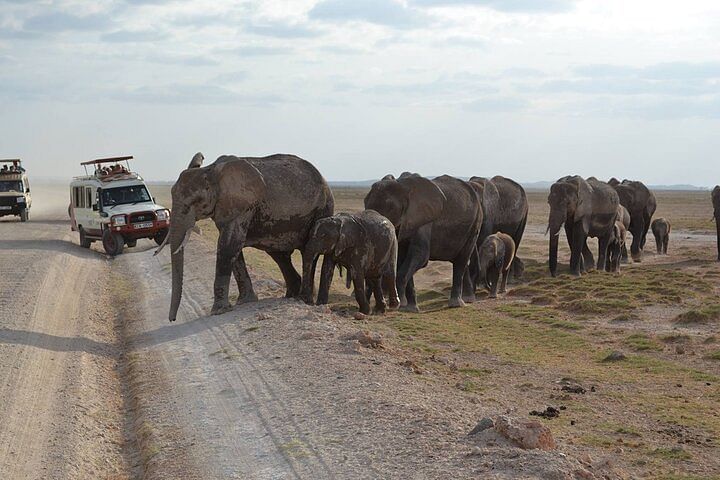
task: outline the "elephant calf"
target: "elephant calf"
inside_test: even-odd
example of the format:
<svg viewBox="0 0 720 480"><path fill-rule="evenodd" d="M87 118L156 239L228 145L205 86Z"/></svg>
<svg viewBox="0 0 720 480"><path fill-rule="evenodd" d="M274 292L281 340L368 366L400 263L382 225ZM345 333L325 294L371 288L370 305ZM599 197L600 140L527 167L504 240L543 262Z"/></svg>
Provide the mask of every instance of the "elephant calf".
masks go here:
<svg viewBox="0 0 720 480"><path fill-rule="evenodd" d="M503 233L496 233L487 237L482 243L478 252L478 270L481 278L489 292L489 298L496 298L498 291L498 283L500 293L505 293L509 272L515 256L515 243L512 237ZM499 280L502 274L502 281Z"/></svg>
<svg viewBox="0 0 720 480"><path fill-rule="evenodd" d="M396 287L396 279L398 244L393 224L386 218L373 210L366 210L356 214L339 214L318 220L311 231L303 259L303 298L308 304L313 304L314 271L312 267L321 253L324 257L317 304L326 304L335 264L347 268L348 282L351 278L354 285L355 295L361 313L370 314L369 299L365 287L365 280L375 297L375 313L384 313L386 305L383 295L383 286L389 295L389 306L396 309L399 305L399 299Z"/></svg>
<svg viewBox="0 0 720 480"><path fill-rule="evenodd" d="M620 272L620 264L626 253L626 238L627 230L625 222L620 217L616 222L614 227L613 234L610 239L608 245L608 260L606 266L606 271L611 272Z"/></svg>
<svg viewBox="0 0 720 480"><path fill-rule="evenodd" d="M668 246L671 229L671 224L666 218L659 218L652 221L651 228L656 241L657 251L658 255L667 255Z"/></svg>

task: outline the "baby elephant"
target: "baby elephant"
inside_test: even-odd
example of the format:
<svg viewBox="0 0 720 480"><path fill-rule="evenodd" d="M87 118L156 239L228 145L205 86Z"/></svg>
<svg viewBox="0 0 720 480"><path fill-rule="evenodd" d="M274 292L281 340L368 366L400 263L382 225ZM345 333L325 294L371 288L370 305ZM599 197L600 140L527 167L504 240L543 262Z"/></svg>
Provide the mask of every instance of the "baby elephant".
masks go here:
<svg viewBox="0 0 720 480"><path fill-rule="evenodd" d="M671 224L666 218L658 218L652 222L651 227L656 241L657 253L660 255L667 254L670 233L671 231Z"/></svg>
<svg viewBox="0 0 720 480"><path fill-rule="evenodd" d="M366 210L355 214L342 213L318 220L311 231L303 256L303 287L302 298L309 304L313 304L314 267L320 254L324 255L317 305L327 303L335 264L347 268L348 282L352 279L356 298L361 313L370 314L369 297L366 293L365 281L375 297L375 313L383 313L387 307L383 295L383 286L389 295L389 308L396 308L400 305L396 285L396 275L398 246L395 229L391 222L374 210Z"/></svg>
<svg viewBox="0 0 720 480"><path fill-rule="evenodd" d="M625 244L626 246L626 234L627 232L625 224L622 220L617 220L614 226L613 233L608 244L606 271L611 272L619 272L624 250L626 256Z"/></svg>
<svg viewBox="0 0 720 480"><path fill-rule="evenodd" d="M498 283L502 274L499 292L505 293L509 274L509 270L515 256L515 244L513 239L509 235L502 233L496 233L487 237L482 243L478 252L478 270L480 273L480 279L489 291L489 298L496 298L498 291Z"/></svg>

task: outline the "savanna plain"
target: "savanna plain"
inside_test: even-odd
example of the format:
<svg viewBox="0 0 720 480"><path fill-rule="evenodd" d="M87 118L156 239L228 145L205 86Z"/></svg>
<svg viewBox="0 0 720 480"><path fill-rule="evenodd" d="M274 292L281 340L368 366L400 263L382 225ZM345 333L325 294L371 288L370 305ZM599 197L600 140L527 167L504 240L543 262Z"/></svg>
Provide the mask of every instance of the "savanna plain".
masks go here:
<svg viewBox="0 0 720 480"><path fill-rule="evenodd" d="M641 263L622 265L620 275L594 271L578 279L567 274L569 251L562 236L559 277L550 278L547 265L547 191L528 191L530 211L526 232L517 254L526 264L524 278L511 281L509 292L492 301L481 293L477 302L459 310L446 308L450 282L450 264L432 262L416 276L422 313L390 312L358 319L353 295L336 273L328 306L316 307L283 297L282 276L268 255L248 248L246 258L260 301L218 316L210 316L216 230L210 221L199 222L203 234L192 237L186 251L184 297L176 324L167 323L170 288L169 251L154 257L155 244L144 240L115 258L105 257L99 244L82 250L67 221L65 186L36 186L31 222L0 221L0 478L617 478L720 479L720 276L709 192L656 191L659 216L674 223L668 256L656 255L651 233ZM548 427L558 447L553 450L524 450L500 438L469 434L481 419L501 416L538 421ZM336 211L361 211L365 188L335 188ZM150 186L159 203L171 207L168 185Z"/></svg>

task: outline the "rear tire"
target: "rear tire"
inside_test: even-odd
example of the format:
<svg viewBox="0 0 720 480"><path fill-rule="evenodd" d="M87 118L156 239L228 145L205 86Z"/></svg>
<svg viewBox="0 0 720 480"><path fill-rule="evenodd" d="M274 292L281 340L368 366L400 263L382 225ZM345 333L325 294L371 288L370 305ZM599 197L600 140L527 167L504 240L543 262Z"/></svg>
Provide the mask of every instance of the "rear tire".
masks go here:
<svg viewBox="0 0 720 480"><path fill-rule="evenodd" d="M80 246L84 248L90 248L92 241L87 238L84 230L81 226L79 229L80 242Z"/></svg>
<svg viewBox="0 0 720 480"><path fill-rule="evenodd" d="M102 241L104 249L108 255L115 256L121 254L123 250L124 242L122 235L115 233L108 229L103 232Z"/></svg>
<svg viewBox="0 0 720 480"><path fill-rule="evenodd" d="M23 209L20 213L20 221L23 222L27 222L29 218L29 213L27 209Z"/></svg>
<svg viewBox="0 0 720 480"><path fill-rule="evenodd" d="M168 234L169 229L163 229L158 232L153 238L153 239L159 247L163 242Z"/></svg>

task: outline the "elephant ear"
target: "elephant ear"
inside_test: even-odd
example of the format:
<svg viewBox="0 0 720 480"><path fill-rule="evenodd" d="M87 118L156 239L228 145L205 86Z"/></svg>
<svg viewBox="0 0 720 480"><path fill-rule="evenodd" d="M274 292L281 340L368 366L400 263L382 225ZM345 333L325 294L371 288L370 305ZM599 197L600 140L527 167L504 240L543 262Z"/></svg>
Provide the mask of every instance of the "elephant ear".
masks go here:
<svg viewBox="0 0 720 480"><path fill-rule="evenodd" d="M576 217L579 218L586 216L590 216L592 213L592 208L593 188L588 182L580 178L577 184L577 193L578 199L576 213Z"/></svg>
<svg viewBox="0 0 720 480"><path fill-rule="evenodd" d="M339 233L337 242L335 246L334 253L336 258L346 250L355 246L356 244L364 242L364 235L365 231L361 224L351 215L341 215L338 223Z"/></svg>
<svg viewBox="0 0 720 480"><path fill-rule="evenodd" d="M407 176L399 181L407 193L407 204L399 226L399 238L405 239L412 235L421 227L436 220L442 214L446 200L446 196L436 184L427 178L412 175L414 176Z"/></svg>
<svg viewBox="0 0 720 480"><path fill-rule="evenodd" d="M217 197L213 219L219 223L227 222L250 209L265 197L267 187L263 175L252 165L246 160L235 157L214 165L214 178L210 185L214 183L217 189Z"/></svg>

